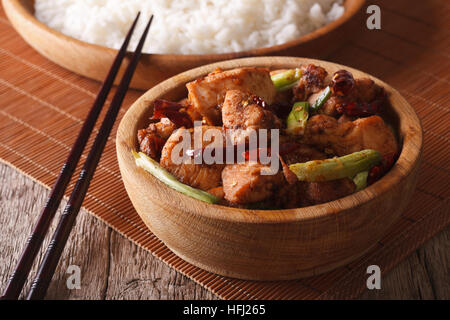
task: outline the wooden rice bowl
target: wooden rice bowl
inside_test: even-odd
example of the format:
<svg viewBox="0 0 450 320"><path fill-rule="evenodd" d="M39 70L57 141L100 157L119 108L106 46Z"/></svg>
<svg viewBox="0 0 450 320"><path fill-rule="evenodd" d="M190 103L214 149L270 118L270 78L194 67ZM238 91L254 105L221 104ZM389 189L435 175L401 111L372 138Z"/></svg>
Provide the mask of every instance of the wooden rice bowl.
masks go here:
<svg viewBox="0 0 450 320"><path fill-rule="evenodd" d="M159 54L143 54L130 87L146 90L166 79L181 72L203 65L219 61L254 56L277 55L287 55L315 57L322 57L336 49L346 37L353 35L357 31L349 26L350 20L356 19L358 13L362 14L361 9L365 0L345 0L344 4L346 11L339 19L311 33L281 45L235 53L217 54L189 55ZM4 9L13 26L26 41L35 49L50 60L63 67L81 75L98 80L103 81L117 53L116 50L92 44L75 39L50 28L36 19L34 15L34 0L2 0ZM119 79L127 64L124 63L117 79Z"/></svg>
<svg viewBox="0 0 450 320"><path fill-rule="evenodd" d="M175 76L148 91L132 105L121 122L117 134L117 153L122 177L129 196L135 208L150 230L176 254L193 265L220 275L253 280L280 280L301 278L319 274L349 263L362 255L378 242L394 222L398 219L408 203L414 190L422 152L422 131L421 124L414 110L397 91L385 83L362 72L343 66L323 61L300 58L280 57L260 57L233 60L200 67ZM138 145L136 136L138 129L146 127L152 111L149 107L155 99L179 100L187 95L185 83L205 75L219 67L226 69L249 66L269 67L273 70L296 67L303 63L312 63L325 67L330 74L342 68L352 71L355 77L368 76L388 90L393 108L389 112L389 122L396 130L402 145L400 157L395 165L385 177L364 190L332 202L298 209L265 211L239 209L204 203L179 193L168 187L150 174L137 166L130 150L136 150Z"/></svg>

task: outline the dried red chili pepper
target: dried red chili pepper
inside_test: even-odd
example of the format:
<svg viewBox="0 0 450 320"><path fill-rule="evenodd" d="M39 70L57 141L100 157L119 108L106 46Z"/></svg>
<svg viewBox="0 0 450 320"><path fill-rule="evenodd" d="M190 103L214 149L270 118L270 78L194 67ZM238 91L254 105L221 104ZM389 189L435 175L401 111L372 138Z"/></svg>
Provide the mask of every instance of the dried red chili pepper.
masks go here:
<svg viewBox="0 0 450 320"><path fill-rule="evenodd" d="M185 107L179 103L162 100L155 100L154 105L154 113L152 119L156 119L167 118L172 122L178 127L193 128L193 121L187 113L180 111Z"/></svg>
<svg viewBox="0 0 450 320"><path fill-rule="evenodd" d="M335 72L332 78L332 82L331 89L333 94L339 96L343 97L349 94L354 87L355 85L355 81L352 74L349 72L345 70L340 70L336 72Z"/></svg>
<svg viewBox="0 0 450 320"><path fill-rule="evenodd" d="M181 104L176 102L167 101L167 100L158 99L154 101L154 113L157 113L163 111L179 111L185 107Z"/></svg>
<svg viewBox="0 0 450 320"><path fill-rule="evenodd" d="M368 117L374 115L381 114L387 101L387 95L385 91L381 90L377 95L374 101L369 103L353 102L348 102L341 104L336 107L337 113L344 114L351 117Z"/></svg>
<svg viewBox="0 0 450 320"><path fill-rule="evenodd" d="M381 165L377 165L373 167L372 167L367 178L367 182L369 186L381 178L383 174L383 170Z"/></svg>
<svg viewBox="0 0 450 320"><path fill-rule="evenodd" d="M382 163L383 166L386 170L387 171L391 169L394 164L394 163L396 160L396 155L394 154L387 154L383 156Z"/></svg>
<svg viewBox="0 0 450 320"><path fill-rule="evenodd" d="M370 171L367 179L368 185L370 185L377 181L389 171L392 167L393 166L396 159L396 155L392 154L386 154L388 155L384 155L380 164L373 167L372 167Z"/></svg>

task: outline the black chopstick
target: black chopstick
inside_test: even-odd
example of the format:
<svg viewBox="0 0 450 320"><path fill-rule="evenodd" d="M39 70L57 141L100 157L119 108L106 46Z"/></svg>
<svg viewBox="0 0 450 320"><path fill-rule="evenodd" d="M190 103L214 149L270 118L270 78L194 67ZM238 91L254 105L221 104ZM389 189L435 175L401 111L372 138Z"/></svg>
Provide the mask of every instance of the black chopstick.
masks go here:
<svg viewBox="0 0 450 320"><path fill-rule="evenodd" d="M30 237L29 237L24 250L15 268L1 299L13 300L18 298L31 269L34 260L41 246L46 234L58 208L65 191L75 170L81 156L88 140L107 98L123 60L126 55L128 46L140 14L138 13L116 57L91 109L67 158L51 191L46 204L42 211Z"/></svg>
<svg viewBox="0 0 450 320"><path fill-rule="evenodd" d="M119 85L106 115L82 169L74 189L70 197L50 242L36 276L31 286L30 292L27 297L28 300L43 299L45 295L62 253L78 213L86 194L98 163L100 159L122 103L134 73L153 18L152 15L142 35L138 45Z"/></svg>

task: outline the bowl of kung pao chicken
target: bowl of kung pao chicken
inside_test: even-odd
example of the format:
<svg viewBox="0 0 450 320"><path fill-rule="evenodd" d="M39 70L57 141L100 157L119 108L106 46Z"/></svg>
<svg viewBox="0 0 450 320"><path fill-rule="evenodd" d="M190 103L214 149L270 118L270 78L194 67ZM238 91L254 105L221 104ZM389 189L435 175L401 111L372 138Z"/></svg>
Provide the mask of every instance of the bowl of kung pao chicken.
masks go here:
<svg viewBox="0 0 450 320"><path fill-rule="evenodd" d="M346 264L362 255L377 243L404 210L414 190L422 151L422 131L420 121L412 108L396 90L380 80L355 69L319 60L285 57L261 57L226 61L194 69L173 77L145 93L127 112L120 124L116 140L119 165L125 186L134 207L149 229L177 255L196 266L221 275L252 280L286 280L316 275Z"/></svg>

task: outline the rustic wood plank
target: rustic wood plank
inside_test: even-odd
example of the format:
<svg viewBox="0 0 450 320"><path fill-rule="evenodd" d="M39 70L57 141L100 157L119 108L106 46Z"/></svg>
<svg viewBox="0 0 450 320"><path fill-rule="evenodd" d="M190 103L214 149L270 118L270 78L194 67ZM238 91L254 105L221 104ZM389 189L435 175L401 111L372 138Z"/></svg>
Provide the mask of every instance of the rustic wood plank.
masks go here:
<svg viewBox="0 0 450 320"><path fill-rule="evenodd" d="M48 292L46 299L217 299L214 295L186 277L180 274L152 256L149 252L133 244L84 210L81 211L77 221L76 226L72 232ZM0 163L0 224L2 228L0 235L0 290L3 290L35 222L48 194L48 190L7 165ZM69 265L78 265L81 270L81 289L68 290L66 283L69 276L66 272ZM51 232L55 229L56 219L52 225ZM30 284L29 280L24 291L28 291ZM31 273L36 274L36 263ZM41 251L38 261L43 260ZM48 238L44 244L45 248L48 243Z"/></svg>
<svg viewBox="0 0 450 320"><path fill-rule="evenodd" d="M60 264L48 292L47 299L218 299L213 294L169 267L110 228L83 209L78 218L76 226L71 235ZM382 280L382 290L365 292L360 299L450 299L450 282L448 270L450 270L450 228L447 228L387 274ZM3 231L0 235L0 245L3 249L0 256L0 291L4 288L37 216L48 194L48 190L5 164L0 164L0 223ZM79 265L82 273L81 290L69 290L66 285L67 277L66 270L69 265ZM30 288L28 281L26 289Z"/></svg>

